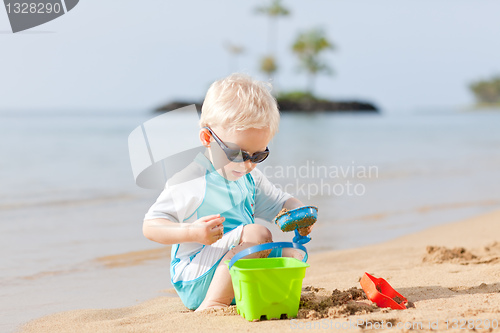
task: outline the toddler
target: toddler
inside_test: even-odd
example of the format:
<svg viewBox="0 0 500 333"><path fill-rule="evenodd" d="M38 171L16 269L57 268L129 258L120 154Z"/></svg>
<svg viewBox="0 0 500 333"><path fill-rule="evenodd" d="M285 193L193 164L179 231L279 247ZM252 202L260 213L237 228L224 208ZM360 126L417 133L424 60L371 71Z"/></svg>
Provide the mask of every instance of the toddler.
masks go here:
<svg viewBox="0 0 500 333"><path fill-rule="evenodd" d="M168 180L162 193L146 214L142 231L148 239L164 244L172 244L170 272L172 283L184 304L190 309L199 311L210 308L228 306L235 299L228 267L224 263L241 250L262 243L272 242L272 234L265 226L253 223L256 217L272 221L282 208L293 209L303 206L302 202L277 188L255 167L269 156L268 144L278 130L280 116L276 101L270 93L270 85L242 74L234 74L213 83L208 90L202 107L199 136L200 142L206 149L204 154L199 153L191 164ZM247 257L286 256L298 256L294 249L283 249L282 253L263 251ZM308 235L311 231L311 227L299 229L300 235Z"/></svg>

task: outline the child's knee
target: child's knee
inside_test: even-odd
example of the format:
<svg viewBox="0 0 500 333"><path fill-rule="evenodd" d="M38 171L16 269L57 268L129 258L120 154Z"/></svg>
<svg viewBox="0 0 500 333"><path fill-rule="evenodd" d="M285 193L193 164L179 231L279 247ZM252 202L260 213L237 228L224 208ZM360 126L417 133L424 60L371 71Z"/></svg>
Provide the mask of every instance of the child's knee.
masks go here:
<svg viewBox="0 0 500 333"><path fill-rule="evenodd" d="M304 259L305 253L304 253L301 251L295 249L289 248L284 248L282 251L282 257L288 257L297 259L302 261Z"/></svg>
<svg viewBox="0 0 500 333"><path fill-rule="evenodd" d="M246 242L259 244L264 243L272 242L272 235L269 229L262 225L256 224L250 224L244 226L241 238L241 243Z"/></svg>

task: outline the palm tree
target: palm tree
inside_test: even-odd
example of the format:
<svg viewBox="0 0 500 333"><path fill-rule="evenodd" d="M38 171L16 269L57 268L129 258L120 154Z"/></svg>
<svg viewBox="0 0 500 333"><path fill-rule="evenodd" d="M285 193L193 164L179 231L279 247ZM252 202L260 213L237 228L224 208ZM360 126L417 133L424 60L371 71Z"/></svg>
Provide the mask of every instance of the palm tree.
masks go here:
<svg viewBox="0 0 500 333"><path fill-rule="evenodd" d="M277 29L276 20L281 16L286 16L290 15L290 11L285 7L281 5L281 0L273 0L269 6L264 6L256 8L256 12L259 14L263 14L268 16L269 20L268 29L268 53L271 57L274 53L274 48L276 44Z"/></svg>
<svg viewBox="0 0 500 333"><path fill-rule="evenodd" d="M292 47L293 52L297 54L301 63L300 68L307 71L308 75L308 92L312 94L314 89L315 78L318 73L332 74L333 70L328 65L325 61L320 58L320 53L329 50L334 50L335 48L333 44L327 39L323 30L319 29L312 29L299 34Z"/></svg>
<svg viewBox="0 0 500 333"><path fill-rule="evenodd" d="M282 5L281 0L274 0L267 6L263 6L256 8L256 13L265 15L269 17L268 30L268 54L262 58L261 63L261 70L268 74L269 78L272 78L272 74L274 74L277 69L275 53L277 42L277 19L280 17L284 17L290 15L290 11ZM272 71L268 71L264 70L265 64L269 64L272 62L274 70Z"/></svg>
<svg viewBox="0 0 500 333"><path fill-rule="evenodd" d="M270 79L277 70L277 65L275 60L274 57L270 56L265 56L261 59L260 70L263 72L267 74Z"/></svg>

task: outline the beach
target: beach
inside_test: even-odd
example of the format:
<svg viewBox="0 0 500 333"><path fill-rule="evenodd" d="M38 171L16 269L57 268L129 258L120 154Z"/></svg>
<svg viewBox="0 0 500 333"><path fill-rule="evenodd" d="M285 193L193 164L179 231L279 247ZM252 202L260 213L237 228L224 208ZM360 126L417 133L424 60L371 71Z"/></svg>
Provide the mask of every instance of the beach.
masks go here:
<svg viewBox="0 0 500 333"><path fill-rule="evenodd" d="M0 176L0 242L6 251L1 257L0 332L12 332L28 321L64 311L88 309L119 309L154 302L169 307L177 304L179 311L184 309L171 288L169 269L169 247L147 240L142 233L142 221L146 212L158 196L159 191L140 188L134 183L127 147L127 138L132 130L153 116L139 111L121 115L96 113L56 114L0 114L0 129L10 145L5 146L4 172ZM374 244L386 242L430 228L500 210L498 190L493 184L498 181L500 132L496 131L500 113L488 112L393 115L287 114L282 116L280 132L270 144L271 156L258 167L272 183L300 199L304 204L318 206L318 220L307 248L311 257L303 287L325 288L310 297L359 286L357 281L365 271L393 282L397 277L364 263L355 264L365 256L355 254ZM351 266L352 278L326 276L331 285L322 285L320 270L323 266L338 275ZM291 241L294 233L283 233L273 224L257 219L271 230L275 241ZM439 242L429 242L414 247L419 265L427 246L439 246ZM488 241L467 246L468 237L460 237L456 245L471 248L486 246ZM394 257L392 253L378 255L384 261ZM412 258L400 260L405 266ZM298 153L290 155L290 145ZM441 273L431 265L432 272ZM117 321L124 316L116 314Z"/></svg>
<svg viewBox="0 0 500 333"><path fill-rule="evenodd" d="M302 299L316 304L315 311L301 303L299 318L295 319L249 322L235 313L235 307L203 313L195 313L186 309L178 297L157 297L131 307L108 309L77 310L57 313L34 320L19 328L19 332L161 332L262 331L285 332L300 330L337 330L365 331L390 329L396 332L421 331L439 331L454 332L475 331L484 332L499 331L500 311L500 211L495 211L472 218L434 227L378 244L353 249L315 253L311 254L303 284ZM376 307L367 299L346 300L345 304L330 306L325 302L335 290L342 292L354 288L360 289L359 280L365 272L385 279L400 293L413 303L414 307L402 310L383 309Z"/></svg>
<svg viewBox="0 0 500 333"><path fill-rule="evenodd" d="M0 137L0 332L138 332L301 331L306 330L428 332L499 332L500 310L500 70L498 60L500 45L492 42L498 30L500 2L418 2L286 1L156 2L151 6L121 1L118 12L115 5L95 1L77 7L78 0L37 3L5 1L6 13L0 33L5 51L1 62ZM190 281L206 272L207 234L182 228L188 237L176 238L168 227L144 229L144 219L159 207L158 216L183 224L202 220L213 214L223 215L226 234L239 224L256 223L270 230L273 242L293 242L294 230L281 230L274 216L290 205L317 208L318 215L307 247L308 263L304 278L287 284L296 285L295 300L300 301L297 317L274 307L278 319L261 317L256 323L243 319L235 305L198 314L185 308L174 287L176 281ZM370 275L387 280L401 294L387 299L407 306L401 310L380 309L361 287ZM201 173L195 155L206 153L215 169L224 163L231 176ZM282 282L266 269L258 280L267 282L266 297L291 294L279 291ZM281 190L296 199L283 206ZM260 85L237 83L247 75ZM263 228L255 237L269 236ZM202 134L205 126L212 136Z"/></svg>

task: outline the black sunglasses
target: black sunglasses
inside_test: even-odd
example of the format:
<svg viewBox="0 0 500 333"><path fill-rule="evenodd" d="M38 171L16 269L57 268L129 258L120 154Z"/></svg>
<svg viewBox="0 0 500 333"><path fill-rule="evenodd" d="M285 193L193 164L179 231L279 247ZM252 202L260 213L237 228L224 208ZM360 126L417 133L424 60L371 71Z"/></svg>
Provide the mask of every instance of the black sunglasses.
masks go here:
<svg viewBox="0 0 500 333"><path fill-rule="evenodd" d="M213 132L211 128L207 127L203 127L209 131L215 140L224 152L230 161L238 163L243 162L249 160L253 163L260 163L264 161L269 155L269 150L266 146L266 150L262 152L255 152L252 156L247 152L240 149L232 149L222 142L218 136Z"/></svg>

